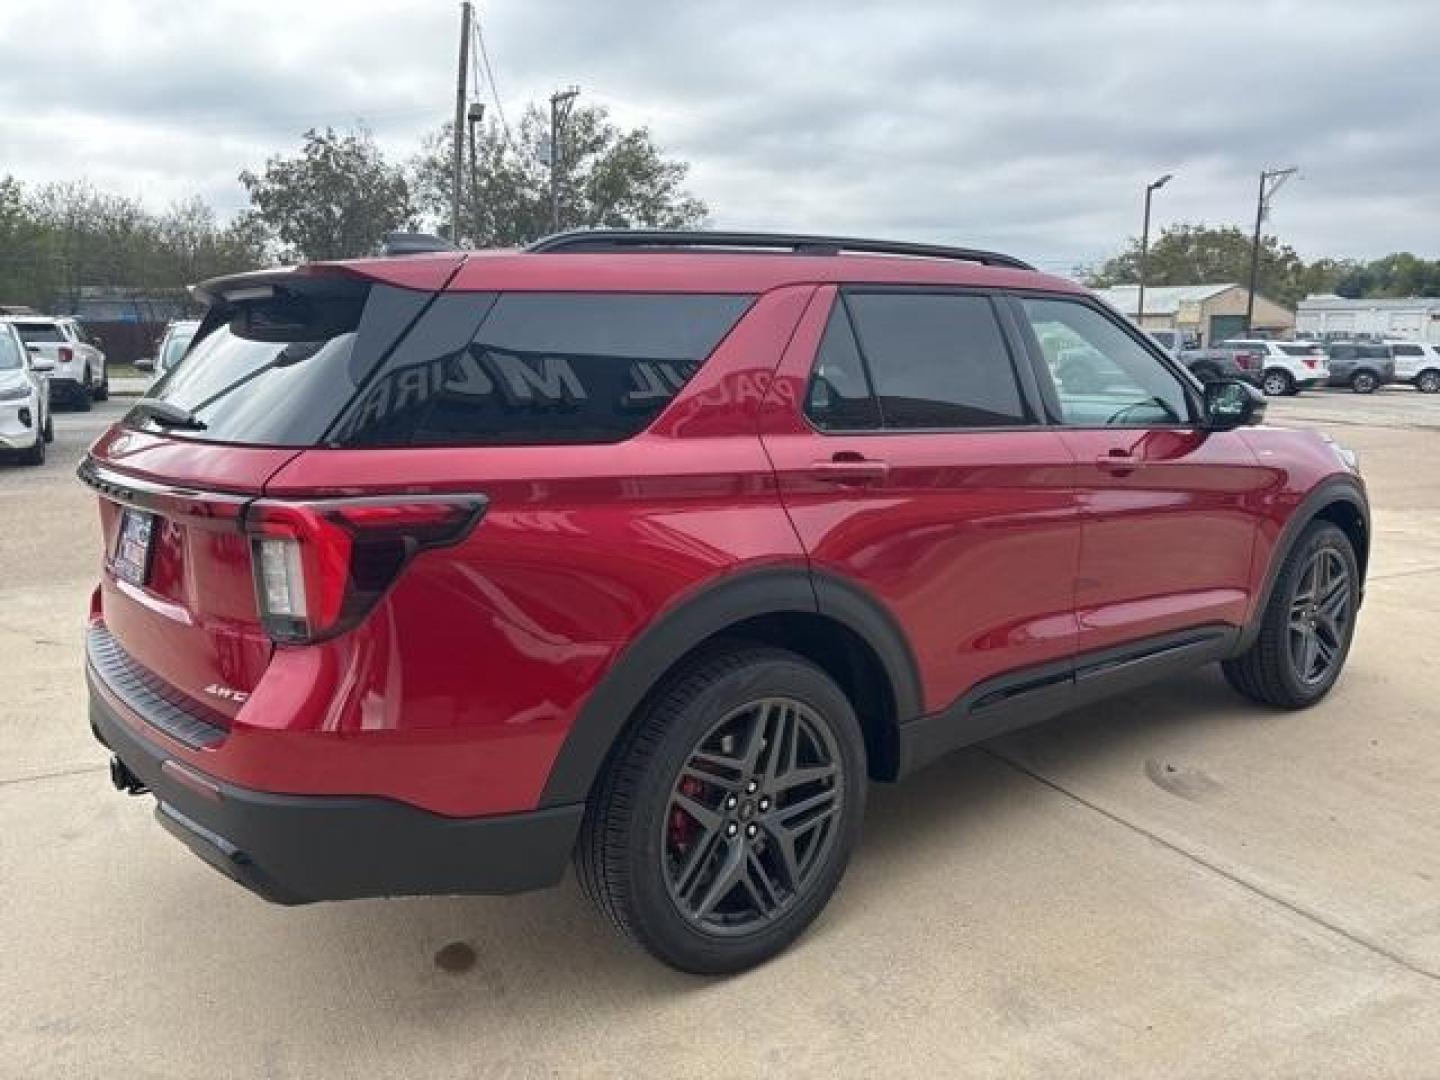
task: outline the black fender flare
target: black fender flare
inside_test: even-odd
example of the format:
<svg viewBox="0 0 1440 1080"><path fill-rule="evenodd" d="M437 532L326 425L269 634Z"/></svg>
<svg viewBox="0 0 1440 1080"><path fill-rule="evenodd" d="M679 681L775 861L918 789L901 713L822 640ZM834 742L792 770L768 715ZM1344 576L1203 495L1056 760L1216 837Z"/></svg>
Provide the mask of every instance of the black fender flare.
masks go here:
<svg viewBox="0 0 1440 1080"><path fill-rule="evenodd" d="M1370 540L1372 535L1368 500L1362 483L1355 477L1347 475L1335 475L1321 482L1299 503L1291 514L1273 548L1253 615L1241 634L1235 651L1237 655L1249 649L1258 636L1281 569L1301 534L1317 517L1322 510L1337 503L1346 503L1356 511L1364 529L1364 545L1356 553L1361 571L1360 591L1363 599L1365 571L1368 566Z"/></svg>
<svg viewBox="0 0 1440 1080"><path fill-rule="evenodd" d="M542 808L585 802L593 783L629 718L668 670L704 641L742 622L759 616L789 613L830 616L871 647L890 681L898 722L919 715L923 703L917 666L902 630L886 609L857 586L830 575L813 574L807 566L788 566L741 572L726 576L696 591L656 618L628 644L588 696L553 763L538 806Z"/></svg>

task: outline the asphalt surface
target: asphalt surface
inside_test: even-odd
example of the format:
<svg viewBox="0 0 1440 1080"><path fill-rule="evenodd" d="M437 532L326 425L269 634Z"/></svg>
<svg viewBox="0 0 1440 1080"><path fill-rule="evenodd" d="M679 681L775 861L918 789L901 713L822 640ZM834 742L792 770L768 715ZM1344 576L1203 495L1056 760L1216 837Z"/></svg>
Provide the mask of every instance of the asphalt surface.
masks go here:
<svg viewBox="0 0 1440 1080"><path fill-rule="evenodd" d="M677 976L621 943L589 909L574 885L514 898L410 899L284 909L264 905L201 864L152 822L149 800L116 795L86 726L79 637L99 555L93 500L72 477L84 448L123 405L59 415L51 460L40 470L0 464L0 1070L0 1077L108 1077L849 1076L1440 1077L1440 710L1433 641L1440 596L1440 399L1394 389L1367 399L1327 392L1271 403L1274 423L1323 426L1360 451L1376 507L1376 544L1369 590L1348 672L1325 703L1304 713L1276 714L1245 704L1208 670L950 757L900 787L876 787L861 849L833 904L795 949L761 970L726 981Z"/></svg>

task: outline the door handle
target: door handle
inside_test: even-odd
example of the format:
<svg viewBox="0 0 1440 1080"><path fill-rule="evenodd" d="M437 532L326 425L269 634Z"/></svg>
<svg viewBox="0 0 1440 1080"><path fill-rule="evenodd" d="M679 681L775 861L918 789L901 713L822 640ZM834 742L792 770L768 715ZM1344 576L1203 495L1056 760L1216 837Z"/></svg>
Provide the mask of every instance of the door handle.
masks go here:
<svg viewBox="0 0 1440 1080"><path fill-rule="evenodd" d="M1098 468L1116 475L1127 475L1142 467L1144 463L1143 457L1120 448L1114 448L1097 458L1095 463Z"/></svg>
<svg viewBox="0 0 1440 1080"><path fill-rule="evenodd" d="M885 461L867 458L857 453L849 452L838 452L829 459L813 462L810 467L810 474L817 479L837 484L855 484L876 483L884 480L888 474L889 466Z"/></svg>

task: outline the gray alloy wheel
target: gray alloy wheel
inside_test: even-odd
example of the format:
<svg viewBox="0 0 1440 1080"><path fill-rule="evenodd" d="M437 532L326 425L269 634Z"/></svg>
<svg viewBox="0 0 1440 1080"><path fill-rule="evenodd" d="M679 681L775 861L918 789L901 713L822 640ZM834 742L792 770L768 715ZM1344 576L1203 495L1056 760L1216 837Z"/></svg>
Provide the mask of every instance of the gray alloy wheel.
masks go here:
<svg viewBox="0 0 1440 1080"><path fill-rule="evenodd" d="M1354 392L1360 394L1371 394L1378 388L1379 382L1377 377L1369 371L1361 371L1352 376L1351 387Z"/></svg>
<svg viewBox="0 0 1440 1080"><path fill-rule="evenodd" d="M1262 390L1268 396L1282 396L1290 392L1291 380L1288 374L1283 371L1277 369L1265 372L1262 381Z"/></svg>
<svg viewBox="0 0 1440 1080"><path fill-rule="evenodd" d="M745 934L785 913L808 889L836 839L843 794L840 756L834 734L808 705L786 697L769 697L742 706L720 720L699 742L677 777L661 827L661 847L667 892L682 917L693 926L713 935Z"/></svg>
<svg viewBox="0 0 1440 1080"><path fill-rule="evenodd" d="M1334 667L1342 659L1349 635L1352 616L1352 591L1349 568L1336 548L1323 547L1313 553L1300 575L1290 603L1287 642L1289 658L1296 676L1304 686L1316 686L1331 677Z"/></svg>
<svg viewBox="0 0 1440 1080"><path fill-rule="evenodd" d="M1431 369L1423 372L1417 377L1415 384L1419 392L1430 394L1440 392L1440 370Z"/></svg>

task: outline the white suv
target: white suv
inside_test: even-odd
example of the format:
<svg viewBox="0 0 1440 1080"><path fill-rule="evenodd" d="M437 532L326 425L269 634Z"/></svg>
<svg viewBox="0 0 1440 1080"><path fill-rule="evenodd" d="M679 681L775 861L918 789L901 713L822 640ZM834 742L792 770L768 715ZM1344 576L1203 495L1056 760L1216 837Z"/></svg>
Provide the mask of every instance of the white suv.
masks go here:
<svg viewBox="0 0 1440 1080"><path fill-rule="evenodd" d="M105 355L74 319L39 316L9 316L6 320L16 328L31 354L49 359L55 364L50 379L55 397L63 397L87 411L93 401L105 401L109 395L108 366Z"/></svg>
<svg viewBox="0 0 1440 1080"><path fill-rule="evenodd" d="M1293 394L1303 389L1323 384L1329 377L1328 361L1322 345L1316 342L1298 341L1279 341L1264 339L1229 339L1219 344L1220 349L1242 349L1260 354L1262 365L1259 384L1266 395L1275 396Z"/></svg>
<svg viewBox="0 0 1440 1080"><path fill-rule="evenodd" d="M31 355L13 326L0 320L0 450L17 454L23 463L33 465L44 464L47 445L53 438L53 425L50 414L50 390L48 378L51 362L48 358Z"/></svg>
<svg viewBox="0 0 1440 1080"><path fill-rule="evenodd" d="M1391 342L1391 346L1395 364L1395 376L1397 381L1409 383L1424 393L1440 393L1440 345L1424 342Z"/></svg>

